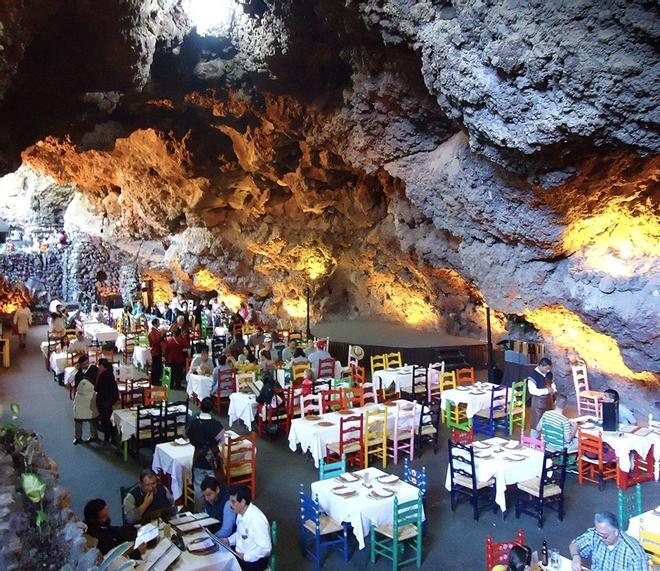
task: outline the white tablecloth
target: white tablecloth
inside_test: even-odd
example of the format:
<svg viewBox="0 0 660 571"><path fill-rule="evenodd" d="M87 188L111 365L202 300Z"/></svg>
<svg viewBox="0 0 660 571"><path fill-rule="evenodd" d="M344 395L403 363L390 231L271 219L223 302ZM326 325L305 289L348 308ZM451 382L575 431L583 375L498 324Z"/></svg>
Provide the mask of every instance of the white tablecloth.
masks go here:
<svg viewBox="0 0 660 571"><path fill-rule="evenodd" d="M152 464L152 468L155 472L160 469L171 477L171 490L175 500L182 496L183 492L184 474L185 470L191 470L194 448L191 444L179 446L169 442L158 444L155 448Z"/></svg>
<svg viewBox="0 0 660 571"><path fill-rule="evenodd" d="M289 435L289 446L292 451L296 451L299 444L303 452L310 450L317 468L320 463L320 458L325 457L327 444L339 441L340 420L343 415L334 412L321 415L319 420L310 420L298 418L292 420ZM388 434L394 430L394 413L395 407L385 406L388 413ZM369 404L364 407L351 409L352 414L364 415L369 408L384 406L379 404ZM332 422L333 426L319 426L319 422ZM410 401L399 400L394 402L410 405ZM418 422L419 404L416 409L416 422Z"/></svg>
<svg viewBox="0 0 660 571"><path fill-rule="evenodd" d="M583 432L596 435L601 433L603 441L613 448L616 454L619 464L620 469L625 472L629 472L631 468L630 457L630 452L634 451L644 458L648 455L650 449L654 446L655 472L655 478L658 479L658 467L660 463L660 434L653 431L649 434L645 436L641 436L635 433L628 433L606 432L599 427L592 429L583 429ZM576 417L574 421L589 419L594 421L596 420L588 417Z"/></svg>
<svg viewBox="0 0 660 571"><path fill-rule="evenodd" d="M117 351L121 352L125 350L126 346L126 338L125 334L121 333L122 334L118 334L117 338L115 341L115 346L117 350Z"/></svg>
<svg viewBox="0 0 660 571"><path fill-rule="evenodd" d="M213 379L209 376L200 375L189 372L186 377L187 381L187 385L186 390L188 395L191 396L195 393L200 401L211 395L213 384Z"/></svg>
<svg viewBox="0 0 660 571"><path fill-rule="evenodd" d="M115 342L119 334L117 330L103 323L85 322L83 325L83 329L85 336L101 343L108 342Z"/></svg>
<svg viewBox="0 0 660 571"><path fill-rule="evenodd" d="M403 389L410 389L412 386L412 380L413 366L405 366L401 368L393 368L376 371L373 376L373 382L375 390L380 390L394 384L397 391L401 391Z"/></svg>
<svg viewBox="0 0 660 571"><path fill-rule="evenodd" d="M144 368L147 364L151 364L152 360L151 352L149 347L139 346L134 346L132 359L135 366L143 367Z"/></svg>
<svg viewBox="0 0 660 571"><path fill-rule="evenodd" d="M234 392L230 395L229 399L230 399L228 411L229 425L232 426L237 420L241 420L249 430L251 429L253 421L255 420L257 408L256 395L249 393Z"/></svg>
<svg viewBox="0 0 660 571"><path fill-rule="evenodd" d="M462 403L467 405L466 414L468 418L472 418L478 412L483 409L489 409L491 402L491 390L494 385L489 383L482 383L481 385L475 384L475 388L469 387L469 390L455 389L447 389L441 393L441 406L442 410L446 410L446 402L450 401L455 404ZM479 391L483 394L474 394Z"/></svg>
<svg viewBox="0 0 660 571"><path fill-rule="evenodd" d="M49 357L49 363L51 368L55 374L59 374L64 373L66 367L68 362L68 356L69 356L66 352L58 353L52 352Z"/></svg>
<svg viewBox="0 0 660 571"><path fill-rule="evenodd" d="M114 409L112 415L111 420L113 425L118 429L122 441L128 440L136 434L137 426L137 410L125 409ZM185 412L185 405L181 405L176 408L172 407L169 411ZM151 409L157 411L160 409Z"/></svg>
<svg viewBox="0 0 660 571"><path fill-rule="evenodd" d="M654 513L654 510L650 510L630 519L627 533L638 541L640 537L640 530L643 526L643 530L656 534L660 534L660 515ZM660 506L658 506L658 510L660 513Z"/></svg>
<svg viewBox="0 0 660 571"><path fill-rule="evenodd" d="M494 477L496 485L496 502L503 512L507 510L505 496L506 486L518 483L536 477L540 477L543 464L543 452L527 448L520 448L509 451L504 448L502 453L493 453L491 448L491 456L487 458L475 458L475 465L477 480L482 482ZM510 461L503 459L510 452L526 456L526 460L516 461ZM495 437L482 442L503 446L509 441L499 437ZM448 465L445 485L447 490L451 490L451 472Z"/></svg>
<svg viewBox="0 0 660 571"><path fill-rule="evenodd" d="M321 507L331 517L339 522L347 522L351 524L360 549L365 548L365 538L369 533L370 526L372 521L377 525L393 524L393 511L394 497L383 499L374 499L367 497L371 490L366 489L362 484L363 480L353 484L344 484L335 479L329 479L315 482L311 484L312 497L318 496L318 500ZM415 487L402 481L383 486L375 479L387 473L371 466L370 468L353 473L362 476L368 472L374 489L380 490L384 487L394 490L400 503L417 499L419 490ZM341 484L356 489L357 494L347 498L338 496L333 493L331 489Z"/></svg>

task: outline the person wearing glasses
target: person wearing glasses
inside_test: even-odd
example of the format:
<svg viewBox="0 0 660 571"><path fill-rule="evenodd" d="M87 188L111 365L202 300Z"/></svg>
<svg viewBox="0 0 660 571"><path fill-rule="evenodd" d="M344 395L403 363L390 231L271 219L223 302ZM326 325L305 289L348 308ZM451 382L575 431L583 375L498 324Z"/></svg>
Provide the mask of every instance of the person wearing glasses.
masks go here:
<svg viewBox="0 0 660 571"><path fill-rule="evenodd" d="M589 529L577 538L570 544L569 549L572 559L572 571L582 571L582 557L591 558L591 571L648 571L648 557L639 542L621 530L616 516L610 512L597 512L594 519L594 527Z"/></svg>

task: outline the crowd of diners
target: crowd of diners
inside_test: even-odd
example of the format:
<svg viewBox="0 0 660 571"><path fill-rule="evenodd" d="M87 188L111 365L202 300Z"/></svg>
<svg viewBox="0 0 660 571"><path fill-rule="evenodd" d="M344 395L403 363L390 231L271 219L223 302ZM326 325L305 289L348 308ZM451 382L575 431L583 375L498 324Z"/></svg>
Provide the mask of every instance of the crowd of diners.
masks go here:
<svg viewBox="0 0 660 571"><path fill-rule="evenodd" d="M201 345L189 364L189 371L213 377L216 384L221 370L234 368L239 363L254 363L264 370L262 390L257 402L269 402L275 393L276 382L269 371L279 365L308 361L311 365L302 384L303 395L312 391L313 370L319 360L331 357L323 343L306 342L303 347L295 340L280 339L271 325L267 335L253 304L242 303L238 311L231 311L223 301L203 299L192 306L177 293L170 303L146 310L139 304L125 310L137 317L149 315L146 327L152 360L151 376L153 385L159 385L163 363L172 369L172 389L181 389L185 375L184 364L191 355L195 331L199 334L203 323L212 328L224 328L232 337L223 353L214 362L206 345ZM194 447L193 474L200 509L217 519L216 536L236 549L242 569L255 570L266 569L272 547L268 522L262 511L252 503L249 487L228 488L225 483L219 448L224 441L224 429L220 421L212 416L213 400L207 397L200 404L200 413L191 419L186 433ZM69 316L62 305L52 311L49 321L49 335L60 339L61 348L73 353L80 353L75 376L75 444L81 443L83 423L90 423L91 440L98 440L97 427L102 430L107 442L113 442L115 430L110 421L111 410L119 395L111 364L105 358L91 365L88 358L89 342L79 330L73 340L69 340L65 332L79 316ZM122 506L124 526L112 526L108 503L101 498L91 499L84 508L84 517L89 534L97 538L99 550L106 552L123 541L136 538L136 526L175 511L172 496L150 468L141 471L138 482L127 492ZM580 571L583 557L591 558L593 571L648 571L648 558L640 544L621 529L615 515L609 512L597 512L594 518L594 526L573 540L569 547L573 570ZM545 423L559 427L564 435L567 451L575 450L577 425L564 414L568 397L558 392L553 380L550 359L542 358L527 380L528 391L531 396L531 419L532 437L541 432ZM527 545L516 545L510 551L508 564L495 567L492 571L526 571L532 568L532 551ZM636 422L634 416L620 401L616 391L607 389L604 400L617 403L621 422ZM255 330L246 340L242 334L231 335L237 325L251 324ZM91 317L98 321L107 320L107 315L100 306L91 306ZM15 319L24 331L32 318L23 310ZM605 444L605 459L615 453ZM143 554L143 548L131 554L137 559Z"/></svg>

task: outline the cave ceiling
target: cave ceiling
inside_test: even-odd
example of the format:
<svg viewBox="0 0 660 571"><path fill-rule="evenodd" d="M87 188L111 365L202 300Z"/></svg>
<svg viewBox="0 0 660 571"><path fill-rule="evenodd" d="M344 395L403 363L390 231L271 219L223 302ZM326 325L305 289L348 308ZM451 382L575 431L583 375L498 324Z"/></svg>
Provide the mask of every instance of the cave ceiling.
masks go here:
<svg viewBox="0 0 660 571"><path fill-rule="evenodd" d="M517 313L553 339L557 352L580 352L590 335L605 334L620 352L617 376L660 371L658 344L659 302L658 139L658 8L653 1L528 2L395 0L333 2L238 0L224 2L230 17L203 34L190 9L195 0L19 0L0 4L0 173L32 168L67 190L65 223L71 229L99 236L104 213L109 221L103 237L119 250L138 256L145 272L169 272L188 287L258 295L268 313L301 318L303 291L312 266L317 267L316 316L371 316L478 336L484 327L484 302L499 316Z"/></svg>

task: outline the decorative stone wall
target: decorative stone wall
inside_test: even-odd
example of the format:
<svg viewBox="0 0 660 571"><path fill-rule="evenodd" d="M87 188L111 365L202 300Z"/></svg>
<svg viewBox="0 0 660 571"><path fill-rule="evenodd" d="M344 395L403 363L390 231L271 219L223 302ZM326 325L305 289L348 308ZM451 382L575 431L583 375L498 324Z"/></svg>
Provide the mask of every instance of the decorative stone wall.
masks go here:
<svg viewBox="0 0 660 571"><path fill-rule="evenodd" d="M139 293L141 284L139 271L136 265L123 265L119 268L118 281L118 285L124 305L131 305L137 294Z"/></svg>
<svg viewBox="0 0 660 571"><path fill-rule="evenodd" d="M32 290L36 289L46 291L48 299L63 298L63 282L62 261L66 250L50 249L46 254L33 253L23 253L23 252L0 255L0 274L10 283L21 282Z"/></svg>

